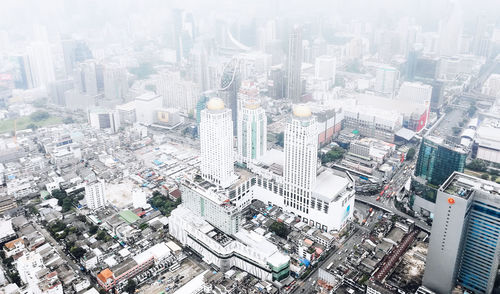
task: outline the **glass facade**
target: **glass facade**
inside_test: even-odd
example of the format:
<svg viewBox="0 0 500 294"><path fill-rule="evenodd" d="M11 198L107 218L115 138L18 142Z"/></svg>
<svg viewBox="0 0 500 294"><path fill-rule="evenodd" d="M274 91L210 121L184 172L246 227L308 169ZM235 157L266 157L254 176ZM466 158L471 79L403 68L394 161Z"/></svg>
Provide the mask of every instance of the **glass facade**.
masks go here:
<svg viewBox="0 0 500 294"><path fill-rule="evenodd" d="M469 212L470 216L460 268L458 274L458 282L467 289L475 293L490 293L496 276L497 267L496 256L497 246L500 236L500 209L480 201L475 201Z"/></svg>
<svg viewBox="0 0 500 294"><path fill-rule="evenodd" d="M449 147L426 138L424 138L421 144L419 154L415 171L415 175L426 180L431 185L439 186L455 171L463 172L465 165L465 161L467 156L467 152Z"/></svg>

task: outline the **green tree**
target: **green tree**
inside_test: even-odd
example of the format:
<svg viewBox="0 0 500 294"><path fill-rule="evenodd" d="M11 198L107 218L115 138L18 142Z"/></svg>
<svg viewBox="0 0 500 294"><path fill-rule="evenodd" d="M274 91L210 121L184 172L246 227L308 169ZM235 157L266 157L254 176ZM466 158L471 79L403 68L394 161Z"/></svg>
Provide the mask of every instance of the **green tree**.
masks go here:
<svg viewBox="0 0 500 294"><path fill-rule="evenodd" d="M124 291L125 291L130 294L135 293L137 285L135 281L131 279L129 279L125 287L124 286Z"/></svg>
<svg viewBox="0 0 500 294"><path fill-rule="evenodd" d="M139 225L139 229L142 230L146 229L148 226L148 224L147 223L143 223Z"/></svg>
<svg viewBox="0 0 500 294"><path fill-rule="evenodd" d="M86 251L86 250L81 247L73 247L70 249L70 253L76 258L74 259L79 259L83 257L85 255Z"/></svg>
<svg viewBox="0 0 500 294"><path fill-rule="evenodd" d="M99 228L99 227L95 225L91 225L89 228L89 233L92 235L96 234Z"/></svg>
<svg viewBox="0 0 500 294"><path fill-rule="evenodd" d="M97 234L96 239L98 240L102 240L100 241L107 239L106 236L107 238L107 233L105 231L99 230L99 232Z"/></svg>
<svg viewBox="0 0 500 294"><path fill-rule="evenodd" d="M31 129L31 130L35 131L38 127L36 124L32 123L28 124L26 127L27 129Z"/></svg>
<svg viewBox="0 0 500 294"><path fill-rule="evenodd" d="M345 150L342 148L338 146L334 146L332 149L325 154L324 154L320 157L321 159L322 164L323 164L341 159L344 155L345 154Z"/></svg>
<svg viewBox="0 0 500 294"><path fill-rule="evenodd" d="M32 105L37 108L44 108L47 104L47 99L48 101L47 97L42 97L37 99L32 102Z"/></svg>
<svg viewBox="0 0 500 294"><path fill-rule="evenodd" d="M50 116L48 112L44 111L36 111L30 115L30 118L34 121L40 121L48 119Z"/></svg>
<svg viewBox="0 0 500 294"><path fill-rule="evenodd" d="M289 233L289 229L288 228L285 224L281 222L276 221L269 227L269 231L273 232L277 235L285 239L286 239Z"/></svg>
<svg viewBox="0 0 500 294"><path fill-rule="evenodd" d="M488 180L489 179L489 175L487 173L483 173L481 176L482 179Z"/></svg>
<svg viewBox="0 0 500 294"><path fill-rule="evenodd" d="M491 175L490 180L494 182L496 181L498 176L494 175Z"/></svg>
<svg viewBox="0 0 500 294"><path fill-rule="evenodd" d="M413 147L409 149L406 155L406 160L412 160L414 157L416 153L415 147L414 149Z"/></svg>
<svg viewBox="0 0 500 294"><path fill-rule="evenodd" d="M73 118L71 117L67 117L63 118L62 122L65 124L71 124L75 122Z"/></svg>
<svg viewBox="0 0 500 294"><path fill-rule="evenodd" d="M62 212L66 212L70 210L71 210L73 203L72 199L68 197L67 197L63 199L62 206Z"/></svg>
<svg viewBox="0 0 500 294"><path fill-rule="evenodd" d="M483 172L487 170L487 165L483 160L477 159L473 159L467 166L469 169L480 172Z"/></svg>

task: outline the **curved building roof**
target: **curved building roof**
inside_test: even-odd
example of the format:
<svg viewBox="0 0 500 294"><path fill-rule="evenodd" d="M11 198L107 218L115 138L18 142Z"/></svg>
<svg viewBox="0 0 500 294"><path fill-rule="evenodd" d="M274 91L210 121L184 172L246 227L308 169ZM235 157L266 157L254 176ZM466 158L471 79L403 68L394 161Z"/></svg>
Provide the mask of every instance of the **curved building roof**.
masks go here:
<svg viewBox="0 0 500 294"><path fill-rule="evenodd" d="M307 106L303 104L298 104L293 107L293 115L300 118L306 118L311 116L312 114L311 109Z"/></svg>
<svg viewBox="0 0 500 294"><path fill-rule="evenodd" d="M207 109L210 110L223 110L225 107L223 100L219 98L215 97L213 98L211 98L207 103Z"/></svg>

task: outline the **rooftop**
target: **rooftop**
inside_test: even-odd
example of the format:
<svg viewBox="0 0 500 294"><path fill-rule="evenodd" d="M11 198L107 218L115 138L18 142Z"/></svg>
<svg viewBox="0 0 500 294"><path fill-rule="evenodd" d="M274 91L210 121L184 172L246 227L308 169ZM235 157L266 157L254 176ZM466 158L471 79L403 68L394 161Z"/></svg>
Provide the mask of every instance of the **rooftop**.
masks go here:
<svg viewBox="0 0 500 294"><path fill-rule="evenodd" d="M127 223L131 224L135 222L141 218L136 215L136 214L129 210L124 210L120 212L119 213L120 217L124 219Z"/></svg>
<svg viewBox="0 0 500 294"><path fill-rule="evenodd" d="M328 202L332 202L338 194L345 190L349 183L348 177L342 177L338 175L334 174L333 170L326 169L317 176L316 180L316 184L314 188L313 192L322 196L325 197Z"/></svg>
<svg viewBox="0 0 500 294"><path fill-rule="evenodd" d="M479 178L471 176L457 172L454 172L442 186L440 189L446 193L452 195L467 199L471 196L474 191L480 191L487 194L494 195L500 195L500 184Z"/></svg>

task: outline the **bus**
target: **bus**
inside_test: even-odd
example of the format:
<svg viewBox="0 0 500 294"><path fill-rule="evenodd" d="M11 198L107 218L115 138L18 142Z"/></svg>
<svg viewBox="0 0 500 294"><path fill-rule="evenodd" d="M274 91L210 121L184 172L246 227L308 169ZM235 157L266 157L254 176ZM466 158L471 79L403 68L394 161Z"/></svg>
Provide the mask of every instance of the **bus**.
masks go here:
<svg viewBox="0 0 500 294"><path fill-rule="evenodd" d="M381 197L379 195L376 199L376 201L379 201Z"/></svg>
<svg viewBox="0 0 500 294"><path fill-rule="evenodd" d="M326 270L328 270L332 267L333 263L332 261L326 268Z"/></svg>

